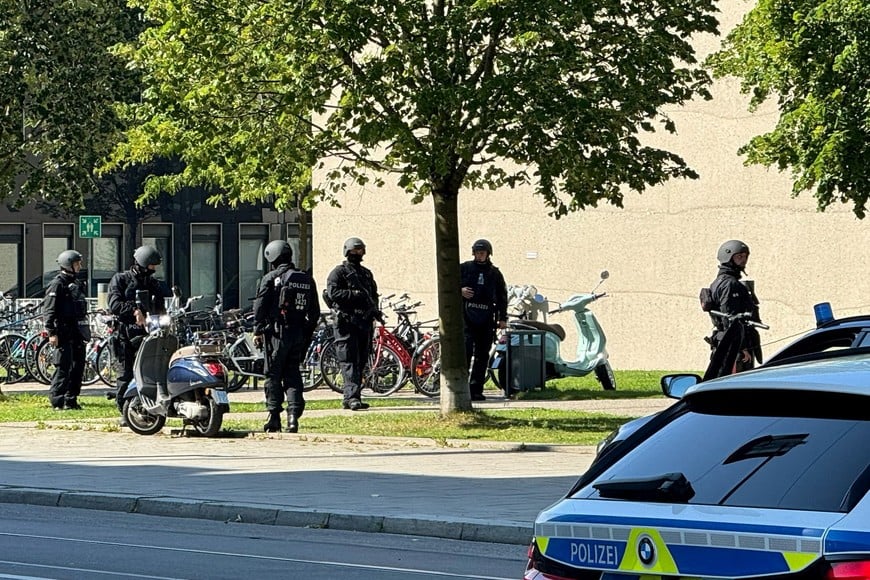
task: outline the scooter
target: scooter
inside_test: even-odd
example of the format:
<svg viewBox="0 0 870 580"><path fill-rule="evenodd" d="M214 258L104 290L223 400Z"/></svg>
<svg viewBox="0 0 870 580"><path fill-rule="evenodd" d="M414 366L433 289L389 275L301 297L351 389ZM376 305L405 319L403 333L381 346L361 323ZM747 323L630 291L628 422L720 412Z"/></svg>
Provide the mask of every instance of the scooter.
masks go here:
<svg viewBox="0 0 870 580"><path fill-rule="evenodd" d="M508 340L519 341L519 335L511 337L510 330L537 330L544 331L545 380L574 376L584 376L593 371L604 390L615 390L616 383L606 349L606 336L594 314L587 306L608 294L595 292L604 280L609 279L609 271L601 271L600 280L591 292L574 295L555 309L548 311L540 306L550 302L537 292L529 301L528 290L519 294L517 303L530 302L536 305L533 309L519 313L519 320L509 322L509 331L502 336L495 348L490 361L490 377L496 385L505 390L509 398L514 392L506 382L506 366L505 362ZM561 325L534 319L536 312L541 310L550 315L563 312L573 312L578 341L575 361L566 361L561 357L560 348L567 334Z"/></svg>
<svg viewBox="0 0 870 580"><path fill-rule="evenodd" d="M138 349L133 366L134 378L124 395L123 413L131 430L139 435L153 435L160 431L169 417L182 418L183 427L191 426L201 435L209 437L217 435L221 429L223 417L230 409L226 386L226 369L219 359L219 347L212 345L195 345L179 348L179 342L172 330L172 318L168 315L147 315L146 320L147 333ZM137 303L147 302L147 296L137 296Z"/></svg>

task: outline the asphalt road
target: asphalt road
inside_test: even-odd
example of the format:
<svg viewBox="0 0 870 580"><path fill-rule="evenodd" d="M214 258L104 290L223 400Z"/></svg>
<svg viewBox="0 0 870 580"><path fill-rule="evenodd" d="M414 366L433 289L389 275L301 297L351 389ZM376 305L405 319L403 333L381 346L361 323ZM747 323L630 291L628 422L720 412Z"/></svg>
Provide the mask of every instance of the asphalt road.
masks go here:
<svg viewBox="0 0 870 580"><path fill-rule="evenodd" d="M525 549L520 546L449 540L408 536L200 521L84 510L0 504L0 578L30 579L178 579L299 578L319 580L350 578L357 580L409 580L460 578L475 580L503 580L520 578L525 564Z"/></svg>

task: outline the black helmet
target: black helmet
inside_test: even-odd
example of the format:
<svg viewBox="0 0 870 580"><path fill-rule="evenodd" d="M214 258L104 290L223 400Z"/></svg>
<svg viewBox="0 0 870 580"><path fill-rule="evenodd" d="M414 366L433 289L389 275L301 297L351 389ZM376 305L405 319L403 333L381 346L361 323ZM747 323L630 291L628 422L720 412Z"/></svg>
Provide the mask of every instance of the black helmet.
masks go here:
<svg viewBox="0 0 870 580"><path fill-rule="evenodd" d="M72 270L74 262L81 262L83 259L82 254L74 250L65 250L58 255L57 262L62 269Z"/></svg>
<svg viewBox="0 0 870 580"><path fill-rule="evenodd" d="M473 243L472 248L472 253L477 251L484 250L487 252L488 256L492 256L492 245L488 240L484 239L479 239Z"/></svg>
<svg viewBox="0 0 870 580"><path fill-rule="evenodd" d="M717 258L720 264L728 264L733 256L734 254L745 253L748 255L750 251L749 247L743 242L739 240L729 240L722 244L719 249L717 254Z"/></svg>
<svg viewBox="0 0 870 580"><path fill-rule="evenodd" d="M162 257L159 251L154 247L150 245L143 245L136 249L133 256L135 261L141 268L146 269L152 265L158 265L162 263Z"/></svg>
<svg viewBox="0 0 870 580"><path fill-rule="evenodd" d="M270 264L289 262L292 260L292 249L288 242L284 240L275 240L266 245L264 252L264 256Z"/></svg>
<svg viewBox="0 0 870 580"><path fill-rule="evenodd" d="M344 257L347 257L350 251L354 249L361 249L365 250L366 247L364 242L360 238L352 237L347 239L344 243L343 250Z"/></svg>

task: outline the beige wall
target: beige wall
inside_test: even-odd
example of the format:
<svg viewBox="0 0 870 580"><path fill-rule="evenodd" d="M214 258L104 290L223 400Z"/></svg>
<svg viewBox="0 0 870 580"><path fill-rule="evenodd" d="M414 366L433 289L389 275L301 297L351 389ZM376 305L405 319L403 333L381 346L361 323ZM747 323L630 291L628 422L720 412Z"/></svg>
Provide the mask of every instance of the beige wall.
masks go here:
<svg viewBox="0 0 870 580"><path fill-rule="evenodd" d="M603 287L611 297L592 305L607 334L611 362L616 369L703 369L710 353L701 338L710 330L709 318L699 310L697 290L716 276L716 250L725 239L739 238L748 243L752 251L747 270L756 283L763 319L772 329L761 333L766 352L772 354L797 334L813 328L812 304L830 300L838 317L870 311L870 283L863 274L870 241L869 225L857 220L846 205L819 213L810 194L793 200L788 176L760 167L745 167L736 150L752 136L774 126L777 111L771 105L751 115L735 81L717 81L712 88L714 101L697 101L667 112L677 124L678 136L661 136L655 143L678 153L702 176L700 180L672 182L640 194L628 193L623 209L601 206L557 220L548 217L543 204L526 189L460 193L460 238L464 259L469 258L472 240L486 236L494 245L493 262L501 268L509 284L533 284L552 300L563 300L573 293L590 291L601 269L608 269L612 276ZM342 208L318 207L314 214L314 259L317 282L323 285L330 269L341 260L342 242L349 236L360 236L368 245L365 264L373 270L383 293L407 292L428 305L421 316L436 317L432 200L412 207L408 196L391 189L353 188L341 198ZM721 1L723 31L733 26L748 2ZM712 39L698 39L702 53L716 47ZM562 315L550 319L571 327L571 321ZM572 343L562 355L573 359ZM577 334L570 327L568 341Z"/></svg>

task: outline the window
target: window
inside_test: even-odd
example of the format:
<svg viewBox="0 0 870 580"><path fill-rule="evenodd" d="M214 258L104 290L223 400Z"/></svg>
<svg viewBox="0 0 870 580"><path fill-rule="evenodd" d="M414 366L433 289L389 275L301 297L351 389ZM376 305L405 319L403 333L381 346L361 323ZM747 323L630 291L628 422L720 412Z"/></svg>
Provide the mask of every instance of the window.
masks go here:
<svg viewBox="0 0 870 580"><path fill-rule="evenodd" d="M42 286L38 291L40 294L48 285L57 274L59 268L57 262L57 258L61 252L74 248L73 242L74 224L45 224L43 228L43 261Z"/></svg>
<svg viewBox="0 0 870 580"><path fill-rule="evenodd" d="M649 478L676 471L685 475L695 494L687 503L821 511L848 511L850 501L861 498L867 490L868 480L865 471L870 463L870 448L865 444L870 437L870 421L866 408L868 397L827 393L781 392L765 397L763 392L755 390L742 393L732 391L710 394L711 399L687 400L688 412L676 416L596 478L595 483L613 480ZM574 497L596 497L598 492L585 486Z"/></svg>
<svg viewBox="0 0 870 580"><path fill-rule="evenodd" d="M24 295L21 291L21 285L23 277L23 263L24 259L23 242L24 229L22 224L0 224L0 292L12 295L16 297L23 297Z"/></svg>
<svg viewBox="0 0 870 580"><path fill-rule="evenodd" d="M173 283L173 254L172 250L173 236L172 224L147 223L142 225L142 241L143 245L152 245L159 251L162 257L162 263L158 265L155 273L155 277L165 282L168 287L171 287Z"/></svg>
<svg viewBox="0 0 870 580"><path fill-rule="evenodd" d="M239 305L243 310L252 305L252 301L258 289L259 282L263 275L269 269L263 253L266 245L269 241L269 226L264 224L239 224Z"/></svg>
<svg viewBox="0 0 870 580"><path fill-rule="evenodd" d="M221 224L192 224L191 229L191 295L215 296L221 291L220 282L220 242Z"/></svg>
<svg viewBox="0 0 870 580"><path fill-rule="evenodd" d="M90 280L90 296L97 296L97 284L109 282L114 274L125 269L122 258L122 242L123 226L119 224L102 224L102 237L92 239L90 260L88 265Z"/></svg>

